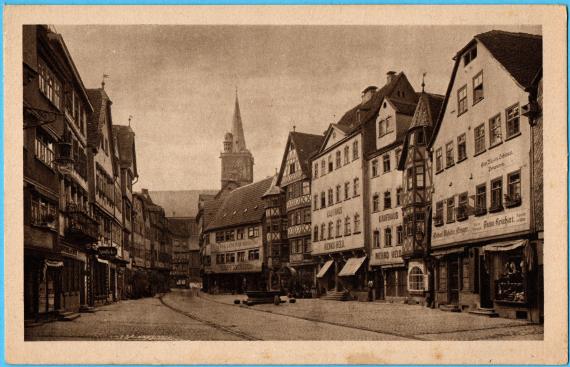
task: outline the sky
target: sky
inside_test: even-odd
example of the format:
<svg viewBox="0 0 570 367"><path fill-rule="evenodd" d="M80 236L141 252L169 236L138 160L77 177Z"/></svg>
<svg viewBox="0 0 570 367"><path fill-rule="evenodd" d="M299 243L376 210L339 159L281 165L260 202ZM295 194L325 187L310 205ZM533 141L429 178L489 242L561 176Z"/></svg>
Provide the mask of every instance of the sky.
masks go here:
<svg viewBox="0 0 570 367"><path fill-rule="evenodd" d="M105 89L112 101L112 123L126 125L131 115L131 125L136 135L136 149L139 178L133 189L167 190L220 189L221 164L219 157L225 132L230 131L237 88L247 147L255 157L254 181L274 174L280 165L289 131L295 126L296 131L321 134L348 110L360 102L361 90L370 85L381 87L385 84L387 71L404 72L414 88L420 92L422 75L426 73L426 92L445 94L453 65L453 57L474 35L493 29L541 34L541 27L515 26L269 26L88 25L82 26L56 25L56 30L62 35L86 88L100 88L103 74L110 75L105 81Z"/></svg>

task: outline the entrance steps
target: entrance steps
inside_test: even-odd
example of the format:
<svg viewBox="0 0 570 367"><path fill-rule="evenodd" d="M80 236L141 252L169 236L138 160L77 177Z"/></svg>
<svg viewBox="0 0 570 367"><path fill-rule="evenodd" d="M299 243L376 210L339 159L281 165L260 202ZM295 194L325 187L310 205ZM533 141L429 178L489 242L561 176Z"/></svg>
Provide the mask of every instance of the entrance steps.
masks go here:
<svg viewBox="0 0 570 367"><path fill-rule="evenodd" d="M61 321L72 321L76 319L81 316L79 313L75 312L62 312L64 313L60 313L58 319Z"/></svg>
<svg viewBox="0 0 570 367"><path fill-rule="evenodd" d="M328 291L326 295L322 296L320 299L326 300L343 301L347 301L352 300L352 298L348 292L342 291Z"/></svg>
<svg viewBox="0 0 570 367"><path fill-rule="evenodd" d="M96 308L91 306L83 305L82 305L79 310L80 313L94 313L96 312Z"/></svg>
<svg viewBox="0 0 570 367"><path fill-rule="evenodd" d="M439 309L443 311L450 312L461 312L461 310L458 305L450 304L442 304L444 305L439 305Z"/></svg>
<svg viewBox="0 0 570 367"><path fill-rule="evenodd" d="M484 308L480 307L470 311L468 312L471 314L483 316L492 317L497 317L500 315L499 314L495 312L494 308Z"/></svg>

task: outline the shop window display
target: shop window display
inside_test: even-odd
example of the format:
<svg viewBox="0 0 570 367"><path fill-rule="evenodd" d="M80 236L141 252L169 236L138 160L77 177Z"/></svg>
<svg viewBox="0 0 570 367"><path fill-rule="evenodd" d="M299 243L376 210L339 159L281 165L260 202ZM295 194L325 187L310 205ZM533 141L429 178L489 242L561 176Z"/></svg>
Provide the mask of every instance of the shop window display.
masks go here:
<svg viewBox="0 0 570 367"><path fill-rule="evenodd" d="M524 265L521 252L517 254L504 254L500 255L499 262L501 266L498 278L495 282L495 300L500 301L519 303L526 303L526 291L525 282Z"/></svg>

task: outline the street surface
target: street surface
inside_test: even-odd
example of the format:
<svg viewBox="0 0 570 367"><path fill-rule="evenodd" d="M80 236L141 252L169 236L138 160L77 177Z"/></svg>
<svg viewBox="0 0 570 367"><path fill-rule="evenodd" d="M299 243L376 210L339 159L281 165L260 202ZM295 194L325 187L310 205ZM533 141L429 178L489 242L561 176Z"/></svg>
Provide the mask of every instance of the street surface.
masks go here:
<svg viewBox="0 0 570 367"><path fill-rule="evenodd" d="M232 304L235 299L243 299L243 296L223 295L209 295L193 290L175 290L161 297L123 301L98 308L96 313L83 313L79 319L67 322L53 322L26 328L25 333L26 340L225 340L433 340L541 340L543 336L543 326L530 324L524 321L485 317L462 313L453 313L412 305L372 302L343 302L314 299L301 299L294 303L283 303L277 306L271 304L250 306Z"/></svg>

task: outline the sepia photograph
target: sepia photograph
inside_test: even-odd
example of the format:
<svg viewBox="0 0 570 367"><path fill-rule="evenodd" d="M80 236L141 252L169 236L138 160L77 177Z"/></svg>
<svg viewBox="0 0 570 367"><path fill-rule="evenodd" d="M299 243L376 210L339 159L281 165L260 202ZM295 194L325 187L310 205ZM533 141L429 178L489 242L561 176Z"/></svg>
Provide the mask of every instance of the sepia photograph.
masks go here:
<svg viewBox="0 0 570 367"><path fill-rule="evenodd" d="M544 234L549 209L545 194L546 157L543 123L543 74L554 75L545 62L546 32L543 23L487 22L480 13L480 22L400 24L275 24L239 22L165 24L151 20L108 24L80 21L26 22L15 27L19 36L19 70L21 137L13 150L22 151L20 191L20 256L18 326L24 346L58 346L60 342L154 342L315 341L372 342L393 342L402 353L413 342L545 342L545 324L557 310L545 307L547 249L556 238ZM559 265L564 272L567 240L559 238ZM567 297L566 275L559 274L557 288ZM567 341L566 323L558 335Z"/></svg>

